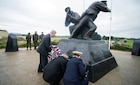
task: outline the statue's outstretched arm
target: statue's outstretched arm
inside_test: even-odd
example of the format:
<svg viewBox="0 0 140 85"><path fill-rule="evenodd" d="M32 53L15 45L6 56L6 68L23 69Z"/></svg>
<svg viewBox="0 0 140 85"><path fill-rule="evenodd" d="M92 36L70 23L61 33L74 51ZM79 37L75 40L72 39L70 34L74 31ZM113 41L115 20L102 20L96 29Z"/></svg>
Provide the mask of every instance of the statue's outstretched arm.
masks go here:
<svg viewBox="0 0 140 85"><path fill-rule="evenodd" d="M104 12L111 12L111 9L108 8L107 5L101 2L102 3L98 3L98 5L97 5L100 10Z"/></svg>

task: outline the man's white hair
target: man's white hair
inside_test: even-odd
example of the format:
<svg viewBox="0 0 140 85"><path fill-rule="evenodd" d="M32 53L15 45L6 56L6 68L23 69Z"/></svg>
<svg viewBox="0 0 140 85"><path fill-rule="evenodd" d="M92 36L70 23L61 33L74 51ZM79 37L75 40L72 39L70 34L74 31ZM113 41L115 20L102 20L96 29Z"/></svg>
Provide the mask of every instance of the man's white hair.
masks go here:
<svg viewBox="0 0 140 85"><path fill-rule="evenodd" d="M56 33L56 31L55 30L51 30L50 33Z"/></svg>

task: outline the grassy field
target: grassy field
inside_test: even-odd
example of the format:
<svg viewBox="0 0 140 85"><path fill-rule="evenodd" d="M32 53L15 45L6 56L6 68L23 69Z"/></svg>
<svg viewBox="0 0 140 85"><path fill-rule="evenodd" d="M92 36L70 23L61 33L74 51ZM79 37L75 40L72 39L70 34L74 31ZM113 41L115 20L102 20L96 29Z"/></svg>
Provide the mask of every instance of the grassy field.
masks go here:
<svg viewBox="0 0 140 85"><path fill-rule="evenodd" d="M133 39L117 39L117 41L115 41L115 42L111 47L111 49L113 49L125 51L132 51L133 45Z"/></svg>
<svg viewBox="0 0 140 85"><path fill-rule="evenodd" d="M133 46L133 40L131 39L126 40L126 41L125 43L123 39L119 40L122 42L124 42L124 46L126 46L130 48L134 47Z"/></svg>
<svg viewBox="0 0 140 85"><path fill-rule="evenodd" d="M70 37L66 36L56 36L51 39L52 43L54 41L60 41L62 39L68 39Z"/></svg>
<svg viewBox="0 0 140 85"><path fill-rule="evenodd" d="M0 48L5 48L6 47L7 39L8 38L2 38L4 39L0 39Z"/></svg>
<svg viewBox="0 0 140 85"><path fill-rule="evenodd" d="M124 39L119 39L115 40L118 41L114 44L116 45L112 45L114 46L110 49L124 50L131 51L133 46L133 39L128 39L124 41ZM58 44L61 39L67 39L70 37L66 36L56 36L51 39L51 44L56 45ZM26 47L26 42L25 38L19 37L17 39L18 47ZM6 47L7 39L8 38L4 38L0 40L0 48L5 48ZM32 42L32 47L33 45L33 40Z"/></svg>
<svg viewBox="0 0 140 85"><path fill-rule="evenodd" d="M54 44L58 44L61 39L68 39L68 36L57 36L55 38L54 36L51 40L53 45ZM26 40L25 39L21 37L17 37L18 48L19 47L26 47ZM6 48L7 40L7 38L3 38L1 39L0 40L0 50L2 48ZM32 47L33 45L33 40L32 42Z"/></svg>

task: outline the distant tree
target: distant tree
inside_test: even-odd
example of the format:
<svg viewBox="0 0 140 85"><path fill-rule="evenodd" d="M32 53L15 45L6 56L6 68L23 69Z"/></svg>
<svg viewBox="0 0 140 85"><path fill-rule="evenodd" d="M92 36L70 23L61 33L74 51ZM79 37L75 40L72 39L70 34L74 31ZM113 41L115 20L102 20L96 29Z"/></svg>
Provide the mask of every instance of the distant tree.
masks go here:
<svg viewBox="0 0 140 85"><path fill-rule="evenodd" d="M111 40L114 40L114 38L115 37L111 36Z"/></svg>
<svg viewBox="0 0 140 85"><path fill-rule="evenodd" d="M109 38L105 36L103 36L102 39L104 40L108 40Z"/></svg>

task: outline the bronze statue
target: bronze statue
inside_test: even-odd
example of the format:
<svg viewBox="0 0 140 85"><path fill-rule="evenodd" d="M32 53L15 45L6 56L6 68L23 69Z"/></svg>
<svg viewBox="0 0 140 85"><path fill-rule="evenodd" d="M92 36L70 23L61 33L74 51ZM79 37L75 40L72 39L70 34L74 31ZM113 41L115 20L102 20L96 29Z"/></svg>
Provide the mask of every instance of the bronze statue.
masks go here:
<svg viewBox="0 0 140 85"><path fill-rule="evenodd" d="M69 26L69 30L71 35L74 29L76 24L77 24L79 21L80 20L80 15L77 12L75 12L70 9L70 7L67 7L65 8L65 11L67 14L66 15L65 25L66 27ZM82 39L83 35L85 34L85 31L89 29L88 27L84 26L84 28L81 32L77 37L78 39ZM70 23L73 23L73 25L70 25ZM70 25L70 26L69 25Z"/></svg>
<svg viewBox="0 0 140 85"><path fill-rule="evenodd" d="M88 8L82 15L78 20L73 27L73 30L71 35L70 38L79 38L79 35L81 35L82 40L83 39L89 39L89 38L94 31L95 33L96 28L97 28L95 24L92 22L97 18L97 14L98 15L100 11L107 12L111 12L111 10L107 7L107 3L106 2L108 1L104 0L101 0L103 1L97 1L92 3ZM67 17L69 13L67 11ZM84 31L84 35L82 35L80 34L83 34ZM67 25L66 22L65 25Z"/></svg>
<svg viewBox="0 0 140 85"><path fill-rule="evenodd" d="M71 11L70 7L66 7L65 10L65 11L67 14L66 15L65 24L66 28L68 25L69 27L70 33L71 34L74 28L74 27L78 22L80 18L80 16L77 12ZM75 24L70 26L69 26L70 24L71 23Z"/></svg>

